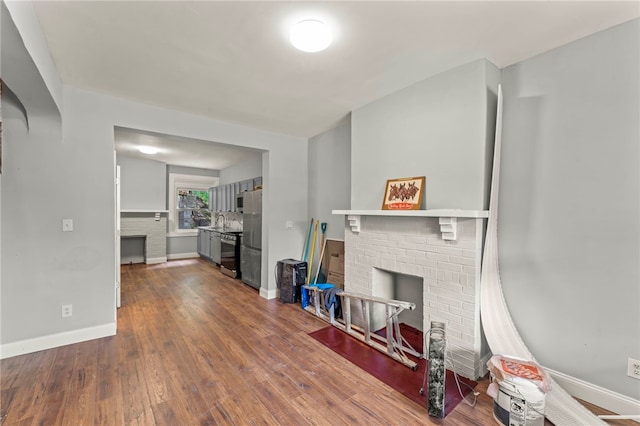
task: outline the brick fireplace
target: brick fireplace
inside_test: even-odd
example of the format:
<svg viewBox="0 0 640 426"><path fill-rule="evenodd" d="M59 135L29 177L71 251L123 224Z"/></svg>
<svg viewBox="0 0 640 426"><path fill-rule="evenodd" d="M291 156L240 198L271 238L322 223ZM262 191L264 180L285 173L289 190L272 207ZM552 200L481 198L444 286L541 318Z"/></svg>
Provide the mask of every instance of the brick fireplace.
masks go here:
<svg viewBox="0 0 640 426"><path fill-rule="evenodd" d="M123 210L121 213L121 236L124 240L128 237L139 238L144 238L144 263L151 264L167 262L166 247L167 217L166 211L153 212L151 211L143 211Z"/></svg>
<svg viewBox="0 0 640 426"><path fill-rule="evenodd" d="M389 285L379 285L381 275L384 281L393 280L393 276L409 277L410 286L422 286L421 292L413 290L418 300L404 300L415 304L422 311L421 330L427 331L432 320L446 323L446 333L456 372L467 378L478 378L486 373L486 361L491 355L483 336L480 320L480 270L483 238L487 211L445 210L397 211L334 211L333 214L344 214L347 219L345 234L345 291L389 298ZM382 287L384 294L375 294ZM401 294L412 294L404 290Z"/></svg>

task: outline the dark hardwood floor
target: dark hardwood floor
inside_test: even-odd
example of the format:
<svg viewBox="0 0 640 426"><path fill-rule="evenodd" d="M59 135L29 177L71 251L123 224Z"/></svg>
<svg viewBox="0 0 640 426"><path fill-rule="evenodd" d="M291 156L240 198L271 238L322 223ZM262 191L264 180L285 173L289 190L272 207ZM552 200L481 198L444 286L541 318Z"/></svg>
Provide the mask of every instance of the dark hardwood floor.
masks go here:
<svg viewBox="0 0 640 426"><path fill-rule="evenodd" d="M492 415L492 400L484 393L489 381L483 379L477 388L481 393L475 408L462 403L444 420L431 419L424 408L348 362L306 334L327 325L299 307L261 298L256 290L225 276L212 264L197 258L156 265L135 265L122 267L122 308L118 310L118 335L6 359L0 362L1 380L0 418L3 425L165 425L211 425L216 424L261 425L349 424L388 425L430 424L453 425L496 425ZM636 423L617 421L609 424L622 425Z"/></svg>

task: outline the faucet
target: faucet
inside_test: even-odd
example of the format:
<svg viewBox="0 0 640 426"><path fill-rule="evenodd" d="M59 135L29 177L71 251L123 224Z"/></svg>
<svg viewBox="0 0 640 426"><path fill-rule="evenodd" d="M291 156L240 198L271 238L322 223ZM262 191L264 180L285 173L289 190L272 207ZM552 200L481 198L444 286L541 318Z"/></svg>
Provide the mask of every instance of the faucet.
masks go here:
<svg viewBox="0 0 640 426"><path fill-rule="evenodd" d="M218 222L221 217L222 219L222 229L224 229L226 224L226 218L223 214L219 213L218 213L216 217L215 224L216 227L218 227Z"/></svg>

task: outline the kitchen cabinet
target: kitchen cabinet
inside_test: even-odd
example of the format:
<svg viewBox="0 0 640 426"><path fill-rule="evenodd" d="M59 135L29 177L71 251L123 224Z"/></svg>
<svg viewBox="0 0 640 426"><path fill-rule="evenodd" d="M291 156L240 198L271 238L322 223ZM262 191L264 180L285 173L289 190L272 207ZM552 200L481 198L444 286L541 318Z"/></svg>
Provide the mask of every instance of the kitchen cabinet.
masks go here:
<svg viewBox="0 0 640 426"><path fill-rule="evenodd" d="M262 186L262 176L242 181L221 185L215 187L209 188L209 209L213 212L237 212L236 203L237 195L243 192L253 191L256 186Z"/></svg>
<svg viewBox="0 0 640 426"><path fill-rule="evenodd" d="M234 184L233 182L232 202L232 211L236 212L237 210L236 202L238 194L240 193L240 182L235 182Z"/></svg>
<svg viewBox="0 0 640 426"><path fill-rule="evenodd" d="M221 236L220 232L214 231L210 231L210 242L209 240L210 248L210 257L213 262L217 264L221 264Z"/></svg>
<svg viewBox="0 0 640 426"><path fill-rule="evenodd" d="M221 263L221 232L200 228L198 229L197 250L198 254L202 257L212 261L217 264Z"/></svg>
<svg viewBox="0 0 640 426"><path fill-rule="evenodd" d="M253 189L253 179L248 179L241 182L240 181L240 186L239 193L250 191L254 190Z"/></svg>
<svg viewBox="0 0 640 426"><path fill-rule="evenodd" d="M223 193L223 198L221 206L221 211L225 212L229 212L230 210L229 201L229 197L230 189L228 184L226 184L221 186Z"/></svg>
<svg viewBox="0 0 640 426"><path fill-rule="evenodd" d="M232 201L236 198L235 197L233 193L233 184L227 184L225 185L226 191L225 195L226 201L226 207L225 211L230 212L234 211L233 207L235 203Z"/></svg>
<svg viewBox="0 0 640 426"><path fill-rule="evenodd" d="M237 194L234 184L226 184L210 189L211 193L211 211L218 212L235 212L235 195Z"/></svg>
<svg viewBox="0 0 640 426"><path fill-rule="evenodd" d="M218 187L217 196L217 211L224 211L223 200L224 200L223 193L223 187L221 186Z"/></svg>
<svg viewBox="0 0 640 426"><path fill-rule="evenodd" d="M222 196L221 200L220 211L224 212L228 212L229 211L228 198L228 194L229 190L228 185L225 184L220 187L222 192Z"/></svg>
<svg viewBox="0 0 640 426"><path fill-rule="evenodd" d="M199 256L209 259L211 258L211 245L210 241L211 235L211 231L204 229L199 228L198 231L197 249Z"/></svg>
<svg viewBox="0 0 640 426"><path fill-rule="evenodd" d="M218 191L218 187L213 187L209 189L209 210L213 212L218 211L218 202L217 197Z"/></svg>

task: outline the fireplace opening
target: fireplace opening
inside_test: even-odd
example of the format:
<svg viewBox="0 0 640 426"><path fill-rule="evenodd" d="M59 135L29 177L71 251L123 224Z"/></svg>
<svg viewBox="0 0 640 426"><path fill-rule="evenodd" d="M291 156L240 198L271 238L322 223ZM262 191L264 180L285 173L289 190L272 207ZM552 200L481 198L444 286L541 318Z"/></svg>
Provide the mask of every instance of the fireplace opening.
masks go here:
<svg viewBox="0 0 640 426"><path fill-rule="evenodd" d="M404 323L423 332L424 311L423 300L423 278L416 276L385 270L377 268L373 268L372 281L372 296L415 303L416 307L414 310L405 310L398 315L399 323ZM386 323L385 309L383 305L375 304L371 315L373 331L384 327Z"/></svg>
<svg viewBox="0 0 640 426"><path fill-rule="evenodd" d="M121 265L128 264L145 263L146 261L145 255L146 237L145 235L123 235L121 238L121 256L120 263Z"/></svg>

